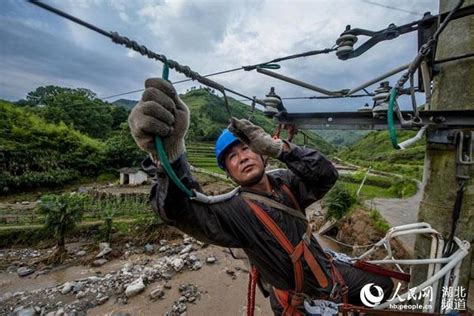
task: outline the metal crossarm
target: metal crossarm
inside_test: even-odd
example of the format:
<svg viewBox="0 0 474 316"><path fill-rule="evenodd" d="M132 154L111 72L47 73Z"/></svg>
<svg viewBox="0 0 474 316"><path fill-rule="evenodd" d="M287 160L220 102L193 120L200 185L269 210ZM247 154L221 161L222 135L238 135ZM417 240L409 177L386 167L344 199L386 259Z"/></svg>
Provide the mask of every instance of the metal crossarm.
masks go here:
<svg viewBox="0 0 474 316"><path fill-rule="evenodd" d="M273 117L280 124L294 124L303 129L330 129L352 130L356 129L387 130L387 121L383 118L374 118L371 112L330 112L308 113L291 113L281 112ZM474 128L474 110L452 110L448 111L418 111L423 125L435 126L438 128ZM403 128L399 121L395 120L394 127L398 129ZM405 117L413 113L410 111L403 111L402 113Z"/></svg>

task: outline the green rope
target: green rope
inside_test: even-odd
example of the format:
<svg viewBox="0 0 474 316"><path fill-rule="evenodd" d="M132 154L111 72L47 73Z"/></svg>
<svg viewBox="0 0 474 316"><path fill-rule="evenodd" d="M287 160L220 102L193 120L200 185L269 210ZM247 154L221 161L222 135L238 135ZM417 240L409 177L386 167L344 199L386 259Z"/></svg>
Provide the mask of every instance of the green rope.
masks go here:
<svg viewBox="0 0 474 316"><path fill-rule="evenodd" d="M194 193L183 184L176 174L172 168L170 164L161 138L157 136L155 139L155 146L161 163L164 169L170 178L178 187L182 191L189 197L193 197ZM167 61L165 58L162 74L162 79L168 80L169 74L169 66Z"/></svg>
<svg viewBox="0 0 474 316"><path fill-rule="evenodd" d="M400 148L397 141L397 137L396 130L394 126L393 114L393 110L396 99L397 94L397 90L396 88L392 88L390 95L388 107L387 119L388 123L388 128L389 134L393 148L399 150Z"/></svg>

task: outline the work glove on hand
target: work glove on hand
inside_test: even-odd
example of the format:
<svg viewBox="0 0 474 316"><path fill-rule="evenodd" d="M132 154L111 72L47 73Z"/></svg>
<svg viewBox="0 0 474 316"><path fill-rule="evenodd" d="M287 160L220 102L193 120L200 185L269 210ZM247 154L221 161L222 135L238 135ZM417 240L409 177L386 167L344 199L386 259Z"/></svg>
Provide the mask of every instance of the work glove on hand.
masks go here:
<svg viewBox="0 0 474 316"><path fill-rule="evenodd" d="M281 139L273 139L271 135L266 132L260 127L256 125L245 119L237 119L232 117L228 128L234 135L249 146L252 151L260 155L270 156L271 157L278 158L282 152L284 143Z"/></svg>
<svg viewBox="0 0 474 316"><path fill-rule="evenodd" d="M189 123L189 111L185 103L181 101L172 84L165 80L157 78L150 78L145 81L145 90L140 101L132 110L129 116L128 120L132 135L139 147L150 154L155 161L159 161L155 146L155 137L158 136L162 138L164 147L170 162L174 162L178 157L184 153L185 149L184 137L188 129Z"/></svg>

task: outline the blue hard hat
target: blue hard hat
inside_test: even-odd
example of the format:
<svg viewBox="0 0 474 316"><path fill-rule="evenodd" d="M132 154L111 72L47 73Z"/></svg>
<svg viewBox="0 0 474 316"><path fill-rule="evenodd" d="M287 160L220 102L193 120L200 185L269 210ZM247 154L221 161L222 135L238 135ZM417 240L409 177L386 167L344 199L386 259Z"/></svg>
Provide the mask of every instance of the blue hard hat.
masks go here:
<svg viewBox="0 0 474 316"><path fill-rule="evenodd" d="M233 135L228 129L224 129L217 140L215 146L215 153L218 165L221 169L225 170L225 165L223 161L225 151L235 144L241 141Z"/></svg>

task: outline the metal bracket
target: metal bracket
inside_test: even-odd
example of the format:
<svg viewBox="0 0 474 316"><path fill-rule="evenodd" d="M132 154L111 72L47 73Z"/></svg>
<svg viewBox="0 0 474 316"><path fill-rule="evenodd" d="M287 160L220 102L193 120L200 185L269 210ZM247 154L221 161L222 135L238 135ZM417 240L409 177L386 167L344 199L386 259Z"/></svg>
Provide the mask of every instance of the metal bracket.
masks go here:
<svg viewBox="0 0 474 316"><path fill-rule="evenodd" d="M470 131L465 134L464 131L458 131L457 135L459 138L458 145L457 160L459 164L468 165L474 165L473 156L474 131Z"/></svg>
<svg viewBox="0 0 474 316"><path fill-rule="evenodd" d="M294 113L280 112L273 117L280 124L294 124L301 129L343 130L353 130L357 129L376 130L387 130L387 120L383 117L373 117L372 110L365 112L329 112L307 113ZM430 127L455 129L466 128L474 128L474 110L452 110L448 111L419 111L420 123L407 126L402 126L398 120L395 120L395 128L400 129L405 128L418 128L424 125L429 125ZM409 111L400 112L406 117L414 112Z"/></svg>
<svg viewBox="0 0 474 316"><path fill-rule="evenodd" d="M385 29L378 31L373 31L357 28L351 29L350 25L347 26L345 31L342 33L340 38L344 35L352 35L356 36L360 35L369 36L370 38L357 48L350 51L341 52L337 54L339 59L344 60L360 56L373 46L382 41L395 39L402 34L408 33L414 31L420 30L419 36L423 37L418 40L424 43L423 39L426 35L429 36L430 30L434 24L437 28L438 22L445 19L449 12L433 16L428 11L422 19L400 26L396 26L395 24L391 24ZM457 19L469 15L474 14L474 5L470 5L459 9L453 16L452 19ZM355 42L353 40L352 46Z"/></svg>

